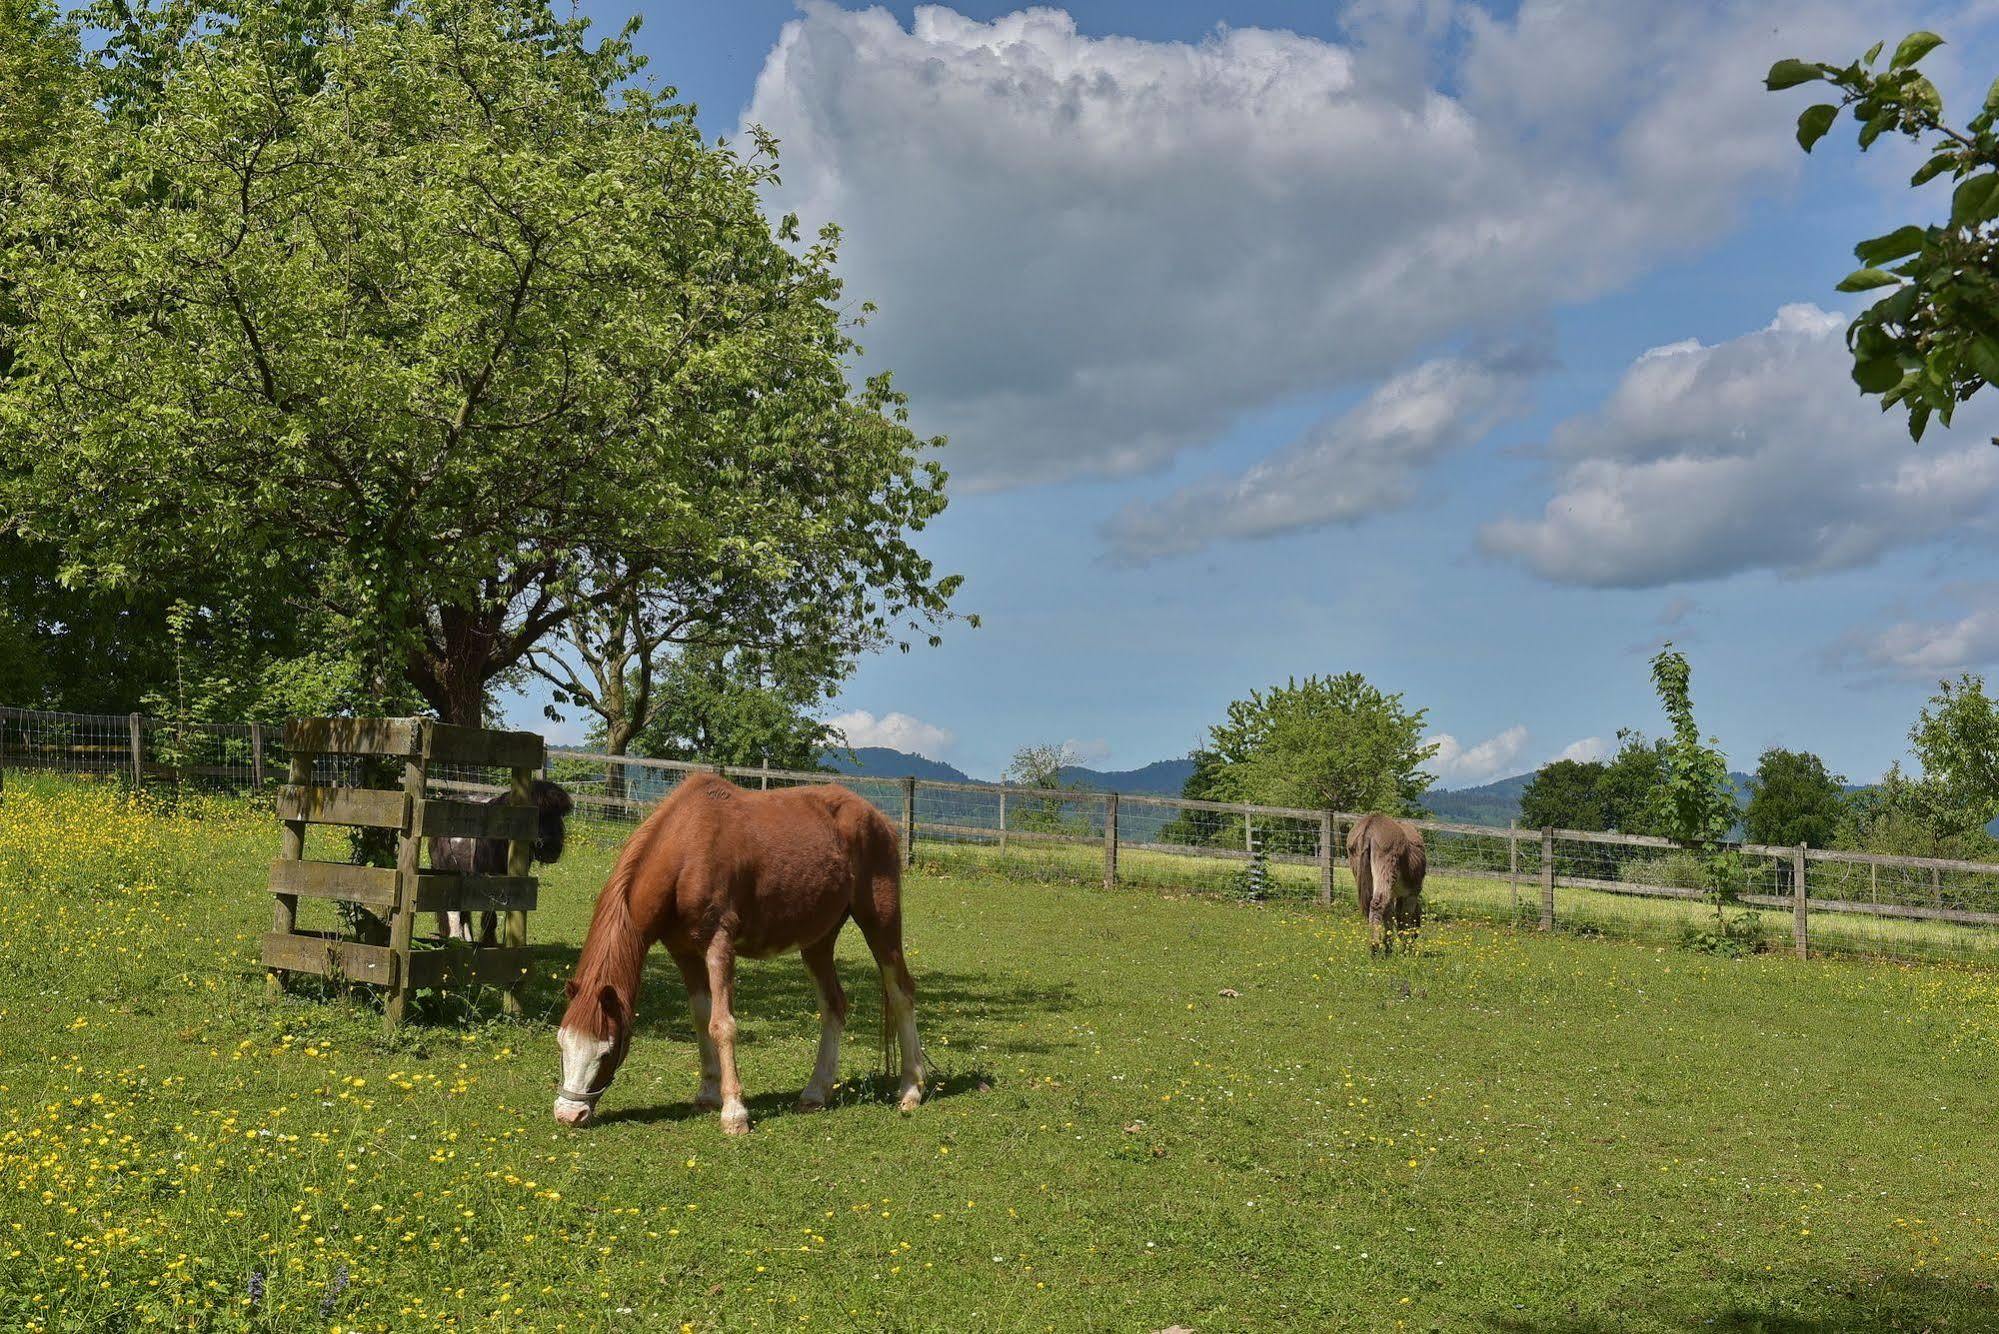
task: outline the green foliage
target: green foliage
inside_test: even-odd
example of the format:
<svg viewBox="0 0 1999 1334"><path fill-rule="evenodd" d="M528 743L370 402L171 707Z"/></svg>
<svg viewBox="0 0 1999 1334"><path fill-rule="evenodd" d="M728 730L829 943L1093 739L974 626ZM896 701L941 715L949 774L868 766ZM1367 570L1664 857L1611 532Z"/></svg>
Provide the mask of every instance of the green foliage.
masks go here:
<svg viewBox="0 0 1999 1334"><path fill-rule="evenodd" d="M1818 755L1774 747L1763 752L1753 781L1752 794L1743 815L1747 841L1767 845L1833 847L1847 808L1843 776L1829 772Z"/></svg>
<svg viewBox="0 0 1999 1334"><path fill-rule="evenodd" d="M1908 734L1920 774L1912 777L1895 763L1876 786L1849 796L1838 836L1841 847L1892 854L1983 860L1999 855L1999 843L1985 829L1999 812L1999 701L1986 695L1983 677L1968 673L1955 682L1941 682Z"/></svg>
<svg viewBox="0 0 1999 1334"><path fill-rule="evenodd" d="M1736 877L1730 875L1722 845L1731 832L1736 816L1734 792L1725 759L1712 738L1704 743L1694 716L1691 695L1691 669L1686 658L1667 642L1652 660L1652 679L1671 726L1671 735L1660 742L1664 768L1653 799L1654 818L1662 834L1687 846L1707 871L1706 887L1714 907L1714 920L1707 934L1725 940L1731 931L1725 905L1733 896Z"/></svg>
<svg viewBox="0 0 1999 1334"><path fill-rule="evenodd" d="M1355 812L1378 811L1404 816L1419 813L1422 795L1436 779L1421 767L1436 751L1422 740L1426 710L1408 711L1401 695L1382 692L1355 672L1337 676L1296 679L1230 704L1226 720L1212 727L1185 794L1204 799Z"/></svg>
<svg viewBox="0 0 1999 1334"><path fill-rule="evenodd" d="M1770 934L1761 914L1750 911L1731 911L1722 908L1712 917L1701 917L1684 925L1680 941L1681 947L1692 952L1732 958L1763 952L1771 947Z"/></svg>
<svg viewBox="0 0 1999 1334"><path fill-rule="evenodd" d="M1521 793L1519 823L1528 828L1564 828L1591 831L1611 829L1611 822L1605 805L1603 788L1608 766L1601 760L1581 761L1563 759L1555 761L1541 768Z"/></svg>
<svg viewBox="0 0 1999 1334"><path fill-rule="evenodd" d="M1084 791L1084 784L1062 778L1063 770L1073 764L1075 757L1069 745L1065 744L1028 744L1017 749L1003 774L1003 781L1014 786L1047 791L1060 790ZM1087 836L1100 832L1078 810L1057 797L1015 797L1008 806L1007 827L1027 832Z"/></svg>
<svg viewBox="0 0 1999 1334"><path fill-rule="evenodd" d="M752 132L742 149L704 142L688 108L643 85L627 38L596 42L540 0L365 0L330 7L258 0L136 8L104 0L84 18L110 36L102 62L65 59L52 148L9 173L0 241L15 321L5 336L14 362L0 388L0 510L27 535L60 547L65 584L110 589L211 581L238 603L268 591L312 617L313 631L385 697L405 682L448 719L478 722L487 688L574 618L636 598L669 642L835 644L848 653L932 634L958 581L936 575L909 538L944 507L944 475L903 423L904 403L884 374L852 387L845 368L855 351L831 228L810 241L762 216L759 192L775 175L775 142Z"/></svg>
<svg viewBox="0 0 1999 1334"><path fill-rule="evenodd" d="M1837 284L1842 292L1894 289L1855 319L1848 331L1855 382L1864 394L1879 397L1884 411L1901 405L1912 437L1919 440L1932 416L1948 427L1956 407L1999 376L1999 239L1989 225L1999 214L1999 83L1961 130L1946 123L1939 91L1916 67L1943 39L1923 30L1904 37L1885 68L1877 67L1881 44L1846 66L1790 59L1775 63L1766 82L1773 91L1822 82L1837 90L1838 101L1811 105L1798 117L1798 142L1808 153L1845 111L1851 110L1862 150L1890 133L1924 146L1929 155L1910 182L1918 187L1945 175L1956 183L1944 222L1906 225L1858 244L1854 251L1863 266Z"/></svg>
<svg viewBox="0 0 1999 1334"><path fill-rule="evenodd" d="M683 650L665 663L657 689L660 702L632 743L633 752L655 758L704 761L749 767L767 762L773 768L810 770L820 768L819 754L838 739L816 713L844 673L828 675L823 660L800 654L703 647Z"/></svg>

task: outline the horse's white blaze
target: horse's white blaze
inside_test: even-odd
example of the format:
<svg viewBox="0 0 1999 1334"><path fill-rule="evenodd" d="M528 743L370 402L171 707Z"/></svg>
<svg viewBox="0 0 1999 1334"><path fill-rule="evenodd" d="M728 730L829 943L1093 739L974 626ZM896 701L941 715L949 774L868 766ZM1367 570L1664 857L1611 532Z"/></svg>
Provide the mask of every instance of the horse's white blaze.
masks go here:
<svg viewBox="0 0 1999 1334"><path fill-rule="evenodd" d="M594 1038L567 1027L558 1028L557 1040L561 1058L562 1089L586 1093L596 1087L602 1064L612 1049L613 1043L609 1038ZM558 1120L579 1121L588 1117L592 1110L592 1104L559 1096L554 1101L554 1112Z"/></svg>

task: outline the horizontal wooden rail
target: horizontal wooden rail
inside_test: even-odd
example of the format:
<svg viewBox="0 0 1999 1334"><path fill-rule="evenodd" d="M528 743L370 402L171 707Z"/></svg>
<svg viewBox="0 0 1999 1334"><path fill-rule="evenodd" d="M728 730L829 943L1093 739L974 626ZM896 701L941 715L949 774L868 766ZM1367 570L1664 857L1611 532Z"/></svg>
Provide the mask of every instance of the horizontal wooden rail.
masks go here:
<svg viewBox="0 0 1999 1334"><path fill-rule="evenodd" d="M535 807L475 802L446 798L427 798L419 804L414 823L415 834L425 838L523 839L532 840L538 832L539 818Z"/></svg>
<svg viewBox="0 0 1999 1334"><path fill-rule="evenodd" d="M292 720L285 726L284 737L286 748L294 754L324 755L328 754L406 756L414 754L417 737L417 721L412 719L313 718Z"/></svg>
<svg viewBox="0 0 1999 1334"><path fill-rule="evenodd" d="M405 798L401 791L317 785L288 785L280 786L276 795L277 814L280 819L323 824L338 824L358 827L398 829L403 825Z"/></svg>
<svg viewBox="0 0 1999 1334"><path fill-rule="evenodd" d="M337 976L384 986L390 985L394 976L395 954L388 947L362 944L337 938L326 933L292 932L269 932L262 937L261 962L267 967L322 976Z"/></svg>
<svg viewBox="0 0 1999 1334"><path fill-rule="evenodd" d="M412 954L410 962L411 984L414 988L439 988L458 987L473 982L501 985L517 984L527 975L532 957L529 949L505 946L474 948L447 945L443 948L420 951Z"/></svg>
<svg viewBox="0 0 1999 1334"><path fill-rule="evenodd" d="M273 893L296 895L307 898L353 902L372 909L384 910L393 908L397 901L397 871L393 868L280 858L271 864L269 887Z"/></svg>

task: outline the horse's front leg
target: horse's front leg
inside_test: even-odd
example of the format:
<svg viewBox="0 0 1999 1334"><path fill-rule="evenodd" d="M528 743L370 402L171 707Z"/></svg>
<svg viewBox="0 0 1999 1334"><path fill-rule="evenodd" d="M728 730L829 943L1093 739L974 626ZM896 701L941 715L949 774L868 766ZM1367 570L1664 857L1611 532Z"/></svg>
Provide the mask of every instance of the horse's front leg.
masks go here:
<svg viewBox="0 0 1999 1334"><path fill-rule="evenodd" d="M720 1068L715 1041L711 1033L712 1003L706 961L699 955L676 956L675 961L688 991L691 1015L701 1061L701 1081L693 1103L696 1110L714 1111L721 1109Z"/></svg>
<svg viewBox="0 0 1999 1334"><path fill-rule="evenodd" d="M711 996L711 1009L708 1030L713 1040L719 1073L722 1130L730 1134L748 1133L749 1125L748 1113L743 1101L735 1054L736 1023L733 1017L733 979L735 959L732 942L727 936L717 934L706 952L707 979Z"/></svg>

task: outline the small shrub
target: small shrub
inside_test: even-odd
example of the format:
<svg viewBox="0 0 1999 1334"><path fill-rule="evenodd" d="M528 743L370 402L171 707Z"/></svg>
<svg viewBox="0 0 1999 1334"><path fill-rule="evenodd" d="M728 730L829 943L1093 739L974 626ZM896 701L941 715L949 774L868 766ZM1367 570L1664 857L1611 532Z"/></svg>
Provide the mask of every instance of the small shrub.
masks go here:
<svg viewBox="0 0 1999 1334"><path fill-rule="evenodd" d="M1683 949L1730 959L1766 951L1770 946L1765 925L1760 915L1750 911L1729 912L1724 910L1711 915L1705 913L1683 926L1680 943Z"/></svg>

